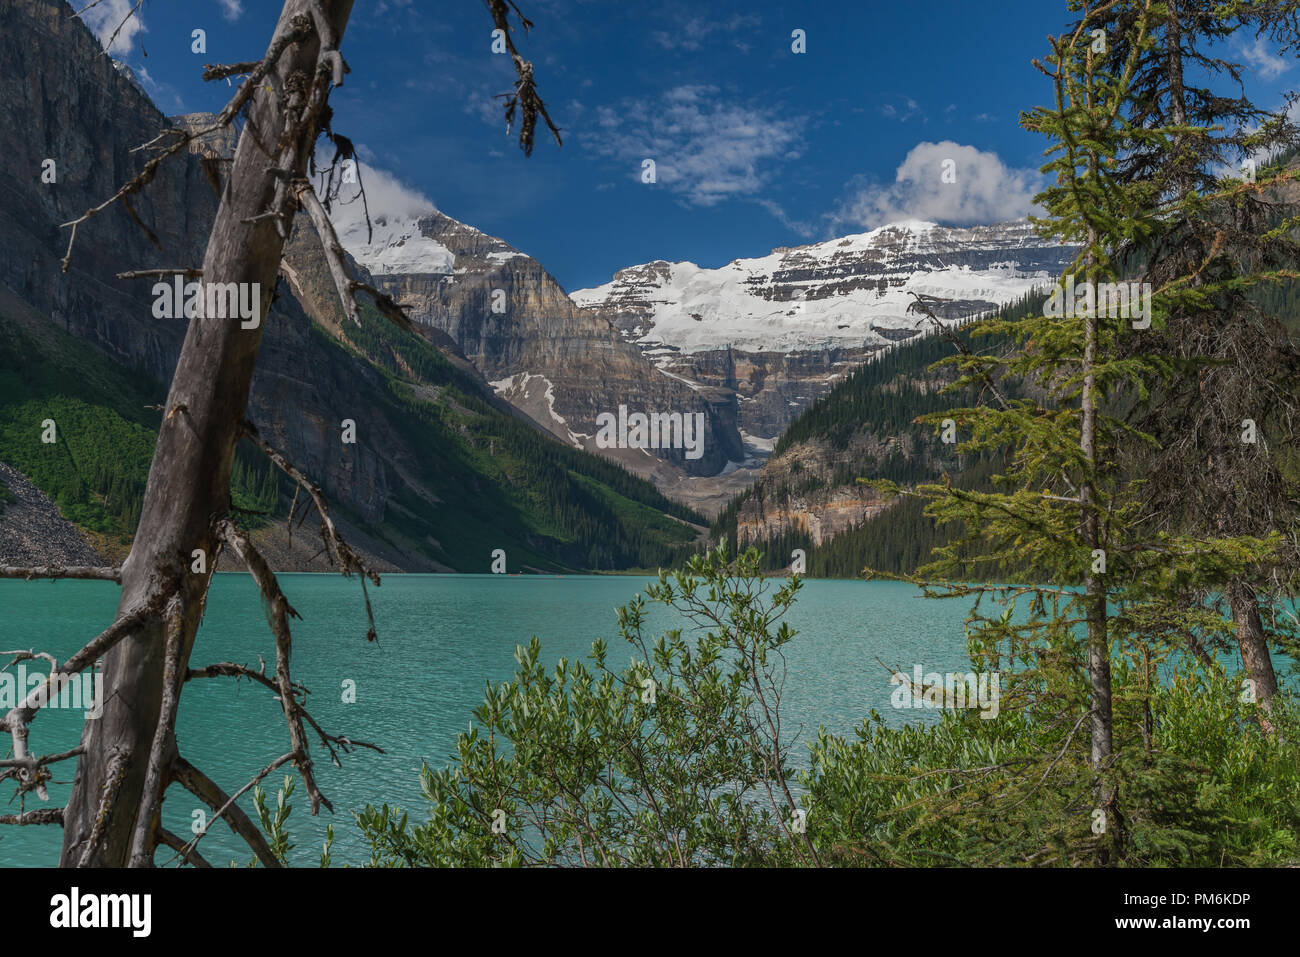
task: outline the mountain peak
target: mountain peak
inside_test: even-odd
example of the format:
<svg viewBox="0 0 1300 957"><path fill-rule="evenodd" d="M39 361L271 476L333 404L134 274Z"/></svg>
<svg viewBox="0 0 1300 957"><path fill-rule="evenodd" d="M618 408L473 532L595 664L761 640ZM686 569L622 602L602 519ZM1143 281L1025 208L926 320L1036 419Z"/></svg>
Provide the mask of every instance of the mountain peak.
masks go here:
<svg viewBox="0 0 1300 957"><path fill-rule="evenodd" d="M738 259L716 269L658 261L619 271L609 284L571 293L577 305L606 312L626 336L645 348L694 353L733 348L753 352L798 352L834 348L872 348L894 338L889 331L914 331L917 318L907 312L914 292L952 300L953 319L977 315L1018 299L1035 287L1050 283L1070 258L1067 249L1038 237L1028 220L958 229L919 219L906 219L861 233L802 246L777 248L762 258Z"/></svg>

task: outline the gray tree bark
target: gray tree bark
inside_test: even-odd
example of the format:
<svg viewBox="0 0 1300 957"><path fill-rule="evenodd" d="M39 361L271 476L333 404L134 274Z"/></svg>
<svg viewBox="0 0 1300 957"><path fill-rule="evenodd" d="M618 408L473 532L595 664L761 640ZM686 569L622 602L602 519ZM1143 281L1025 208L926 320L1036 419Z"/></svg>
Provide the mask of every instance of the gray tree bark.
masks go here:
<svg viewBox="0 0 1300 957"><path fill-rule="evenodd" d="M1253 587L1247 582L1236 580L1229 583L1226 593L1236 627L1238 642L1242 657L1243 666L1253 685L1255 697L1260 707L1259 720L1263 730L1270 734L1276 730L1273 721L1273 703L1278 691L1278 684L1259 611L1259 602Z"/></svg>
<svg viewBox="0 0 1300 957"><path fill-rule="evenodd" d="M262 314L256 328L244 329L237 319L191 319L173 380L149 476L134 547L123 568L119 619L145 610L144 618L103 657L104 701L102 717L86 723L73 789L65 813L61 866L119 866L151 864L153 848L166 839L155 819L144 823L148 838L146 859L131 854L138 812L161 806L160 794L145 794L156 736L165 747L160 792L174 779L175 743L166 727L159 731L167 681L184 679L220 542L213 523L229 511L229 485L234 448L239 439L269 303L276 285L284 241L281 221L262 216L268 209L283 208L290 178L303 177L318 132L311 100L328 95L328 84L317 83L323 35L336 46L350 15L353 0L287 0L276 28L276 38L292 32L302 38L283 47L268 78L276 93L260 88L249 104L248 118L210 236L203 266L204 282L259 284ZM169 669L166 655L167 604L179 618L177 661ZM192 552L202 550L207 560L204 572L191 572Z"/></svg>

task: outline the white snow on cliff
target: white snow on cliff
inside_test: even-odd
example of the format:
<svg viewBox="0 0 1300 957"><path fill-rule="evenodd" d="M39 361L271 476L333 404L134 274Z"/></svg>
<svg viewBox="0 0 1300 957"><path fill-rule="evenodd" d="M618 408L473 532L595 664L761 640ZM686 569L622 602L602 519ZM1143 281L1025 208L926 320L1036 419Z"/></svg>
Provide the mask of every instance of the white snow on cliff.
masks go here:
<svg viewBox="0 0 1300 957"><path fill-rule="evenodd" d="M656 262L620 271L610 283L570 294L576 303L645 317L630 335L644 347L665 346L689 353L731 347L751 351L789 351L878 343L884 338L872 329L919 329L921 318L907 312L913 293L1002 305L1056 279L1049 270L1026 270L1019 264L1026 250L1049 247L1026 222L956 230L921 221L903 221L863 233L808 246L778 249L764 257L737 260L712 270L687 262ZM987 261L978 269L948 261L974 252Z"/></svg>
<svg viewBox="0 0 1300 957"><path fill-rule="evenodd" d="M443 245L423 234L421 220L438 212L435 205L426 195L402 182L390 173L361 161L360 166L360 182L365 188L365 203L361 200L359 186L344 183L340 199L332 204L331 217L341 244L359 263L373 274L380 275L393 273L450 274L454 269L454 255ZM330 158L322 154L317 157L318 167L328 165ZM367 207L372 231L367 230L366 215Z"/></svg>
<svg viewBox="0 0 1300 957"><path fill-rule="evenodd" d="M357 261L373 274L449 274L453 272L455 257L451 251L422 233L419 218L382 214L372 220L373 237L368 240L366 224L363 218L341 226L336 222L340 243Z"/></svg>

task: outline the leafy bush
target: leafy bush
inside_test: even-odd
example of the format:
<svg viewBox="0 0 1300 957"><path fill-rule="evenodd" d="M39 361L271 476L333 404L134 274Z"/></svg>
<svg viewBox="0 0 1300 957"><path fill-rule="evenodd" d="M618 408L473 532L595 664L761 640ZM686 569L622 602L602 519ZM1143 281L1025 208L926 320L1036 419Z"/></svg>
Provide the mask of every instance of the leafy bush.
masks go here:
<svg viewBox="0 0 1300 957"><path fill-rule="evenodd" d="M1084 866L1096 864L1106 828L1099 829L1083 693L1028 665L1004 668L1001 712L991 721L976 710L945 710L934 725L891 727L874 711L850 739L818 732L807 771L793 772L788 761L790 743L779 736L784 647L795 635L781 620L801 586L792 578L767 597L753 550L734 561L718 549L647 589L647 597L676 613L689 633L673 627L652 644L645 636L646 604L639 598L619 611L620 634L634 654L627 668L612 669L604 642L594 644L590 664L562 661L548 672L537 640L518 650L515 679L491 685L450 767L421 770L429 818L416 825L400 809L368 807L357 816L374 866L738 866ZM1116 803L1105 812L1124 837L1119 860L1135 866L1273 866L1300 861L1300 773L1295 746L1300 726L1288 695L1274 703L1278 735L1263 734L1234 677L1192 659L1180 661L1168 682L1151 686L1144 671L1116 659ZM1081 644L1055 634L1049 653L1073 659L1082 653ZM1040 707L1049 696L1059 697L1060 708ZM988 665L972 644L972 665Z"/></svg>
<svg viewBox="0 0 1300 957"><path fill-rule="evenodd" d="M814 862L817 855L800 825L788 756L790 744L780 736L778 710L785 670L781 649L795 634L782 619L801 585L794 579L767 595L771 584L758 577L755 551L733 560L721 549L693 558L682 572L663 574L645 593L695 627L689 635L675 627L653 641L646 636L646 605L640 597L618 611L620 635L634 654L627 668L612 669L604 641L594 643L589 664L562 660L548 673L537 639L517 651L518 671L513 680L487 688L483 705L475 712L477 725L457 739L458 762L441 770L422 768L422 786L432 808L427 822L413 827L399 809L367 807L357 818L371 849L373 866L491 865L700 866Z"/></svg>

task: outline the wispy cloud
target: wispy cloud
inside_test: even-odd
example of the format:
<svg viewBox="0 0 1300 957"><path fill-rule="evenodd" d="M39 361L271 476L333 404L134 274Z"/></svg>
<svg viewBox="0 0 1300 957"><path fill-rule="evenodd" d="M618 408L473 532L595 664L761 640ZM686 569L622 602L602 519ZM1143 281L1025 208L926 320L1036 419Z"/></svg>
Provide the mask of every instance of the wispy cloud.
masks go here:
<svg viewBox="0 0 1300 957"><path fill-rule="evenodd" d="M918 102L910 96L895 96L878 108L878 112L887 119L903 122L918 118L924 122L928 121Z"/></svg>
<svg viewBox="0 0 1300 957"><path fill-rule="evenodd" d="M802 237L810 239L816 235L817 229L814 223L805 220L792 217L780 203L770 199L756 199L755 202L789 230Z"/></svg>
<svg viewBox="0 0 1300 957"><path fill-rule="evenodd" d="M833 233L852 228L868 229L901 219L919 219L957 226L1020 219L1033 209L1033 198L1044 183L1037 170L1010 168L994 153L949 141L920 143L907 154L891 183L880 183L858 176L848 184L846 196L828 218ZM945 170L950 172L951 182L945 182Z"/></svg>
<svg viewBox="0 0 1300 957"><path fill-rule="evenodd" d="M134 68L133 71L149 96L155 104L171 112L180 113L186 112L185 103L175 88L168 84L157 81L145 66L141 65Z"/></svg>
<svg viewBox="0 0 1300 957"><path fill-rule="evenodd" d="M218 0L219 5L223 16L226 20L233 22L239 19L243 12L242 0Z"/></svg>
<svg viewBox="0 0 1300 957"><path fill-rule="evenodd" d="M1265 45L1264 39L1261 37L1256 39L1252 45L1243 47L1241 52L1247 63L1256 70L1261 79L1269 80L1275 79L1290 69L1292 64Z"/></svg>
<svg viewBox="0 0 1300 957"><path fill-rule="evenodd" d="M702 16L691 16L670 29L652 31L651 37L654 42L668 50L696 51L702 48L711 36L722 34L735 34L761 26L761 17L755 14L738 14L723 20L712 20ZM734 43L743 50L748 50L748 44L738 39Z"/></svg>
<svg viewBox="0 0 1300 957"><path fill-rule="evenodd" d="M618 107L598 107L595 127L580 134L582 145L597 154L627 164L628 175L640 178L643 159L655 161L657 182L691 205L709 207L732 198L751 197L766 187L779 165L802 156L804 118L783 116L769 104L759 108L720 101L717 86L685 85L668 91L655 101L625 99Z"/></svg>
<svg viewBox="0 0 1300 957"><path fill-rule="evenodd" d="M140 10L133 11L135 0L101 0L97 5L86 8L81 14L81 19L94 34L108 53L120 58L130 53L138 34L146 31Z"/></svg>

